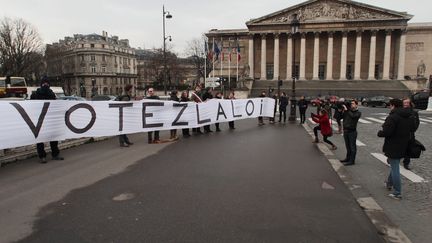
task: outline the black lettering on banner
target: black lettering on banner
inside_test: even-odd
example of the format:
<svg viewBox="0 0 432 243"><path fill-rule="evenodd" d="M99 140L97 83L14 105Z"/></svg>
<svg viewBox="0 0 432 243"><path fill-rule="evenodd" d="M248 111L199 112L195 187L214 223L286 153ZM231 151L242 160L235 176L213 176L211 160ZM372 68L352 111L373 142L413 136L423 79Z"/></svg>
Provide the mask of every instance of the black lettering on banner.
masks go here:
<svg viewBox="0 0 432 243"><path fill-rule="evenodd" d="M186 103L175 103L174 102L173 107L183 107L180 111L176 118L172 123L172 126L184 126L182 125L186 126L190 123L186 122L178 122L181 116L184 112L188 106L188 104Z"/></svg>
<svg viewBox="0 0 432 243"><path fill-rule="evenodd" d="M110 105L109 103L109 108L119 108L119 131L123 131L123 108L126 107L133 107L133 103L111 103Z"/></svg>
<svg viewBox="0 0 432 243"><path fill-rule="evenodd" d="M84 103L80 104L78 104L71 107L65 114L65 123L68 128L73 132L77 134L81 134L86 132L91 129L94 124L96 120L96 113L94 109L91 105ZM87 109L91 114L91 119L88 125L81 129L77 128L71 123L70 118L71 114L78 109Z"/></svg>
<svg viewBox="0 0 432 243"><path fill-rule="evenodd" d="M248 116L251 116L254 112L254 104L252 100L248 100L246 104L245 110ZM252 104L252 111L250 112L248 112L249 103L250 104Z"/></svg>
<svg viewBox="0 0 432 243"><path fill-rule="evenodd" d="M218 108L217 119L215 120L219 121L219 116L222 115L226 118L224 119L227 119L227 117L222 106L220 102L218 104Z"/></svg>
<svg viewBox="0 0 432 243"><path fill-rule="evenodd" d="M235 113L234 104L233 100L231 100L232 112L234 118L238 117L242 117L242 115L236 115Z"/></svg>
<svg viewBox="0 0 432 243"><path fill-rule="evenodd" d="M198 104L196 104L197 120L198 125L199 124L203 124L206 123L211 122L211 119L201 120L200 121L199 108Z"/></svg>
<svg viewBox="0 0 432 243"><path fill-rule="evenodd" d="M148 117L153 117L153 113L146 113L146 109L147 107L158 106L164 106L164 102L143 102L142 117L143 124L143 128L150 128L159 127L163 127L163 123L159 123L147 124L146 119Z"/></svg>
<svg viewBox="0 0 432 243"><path fill-rule="evenodd" d="M263 99L261 99L260 113L260 115L262 115L263 105Z"/></svg>
<svg viewBox="0 0 432 243"><path fill-rule="evenodd" d="M36 127L26 112L22 107L22 106L17 103L10 103L11 105L15 107L20 114L31 130L35 137L36 139L38 136L43 123L45 117L47 113L48 109L50 105L50 102L44 102L44 104L40 115L39 116L38 121Z"/></svg>

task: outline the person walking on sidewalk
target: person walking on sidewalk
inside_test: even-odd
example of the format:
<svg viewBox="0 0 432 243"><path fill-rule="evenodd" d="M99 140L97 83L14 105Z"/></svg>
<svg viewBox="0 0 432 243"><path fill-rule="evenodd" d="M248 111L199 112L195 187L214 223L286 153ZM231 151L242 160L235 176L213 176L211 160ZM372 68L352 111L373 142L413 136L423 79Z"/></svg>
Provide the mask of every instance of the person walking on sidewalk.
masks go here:
<svg viewBox="0 0 432 243"><path fill-rule="evenodd" d="M417 111L413 108L415 107L410 98L405 98L403 101L403 107L410 110L413 118L415 122L414 132L411 135L411 141L414 141L415 139L415 133L417 130L420 124L419 115ZM411 170L410 165L411 160L409 156L405 156L403 163L404 168L408 170Z"/></svg>
<svg viewBox="0 0 432 243"><path fill-rule="evenodd" d="M148 143L150 144L154 143L155 144L161 143L159 135L159 131L154 131L154 132L148 132ZM159 96L158 96L154 94L154 90L153 88L149 88L148 91L148 97L147 95L146 99L151 99L160 100ZM153 133L154 133L154 140L153 137Z"/></svg>
<svg viewBox="0 0 432 243"><path fill-rule="evenodd" d="M264 125L263 117L261 116L259 116L258 119L258 125L260 126ZM266 91L262 91L260 96L258 97L262 98L265 98L266 96Z"/></svg>
<svg viewBox="0 0 432 243"><path fill-rule="evenodd" d="M406 156L406 152L408 148L409 142L412 138L411 137L415 130L415 120L412 115L412 111L408 108L403 108L403 102L399 99L392 99L390 102L390 113L382 126L382 130L378 131L377 136L380 137L384 137L383 153L388 157L387 161L391 167L389 175L386 182L386 186L390 191L393 187L394 191L389 196L396 199L402 199L402 190L399 166L400 160Z"/></svg>
<svg viewBox="0 0 432 243"><path fill-rule="evenodd" d="M41 81L41 86L31 95L30 99L33 100L56 100L56 97L54 93L50 88L50 84L48 79L47 77L43 77ZM59 157L60 151L58 147L58 141L50 141L51 152L53 161L54 160L64 160L64 158L60 156ZM44 143L37 143L37 151L40 162L41 163L47 163L46 154L44 147Z"/></svg>
<svg viewBox="0 0 432 243"><path fill-rule="evenodd" d="M300 115L300 123L303 124L305 123L306 117L306 111L308 107L307 101L306 101L304 96L301 96L300 100L298 102L299 111Z"/></svg>
<svg viewBox="0 0 432 243"><path fill-rule="evenodd" d="M317 143L319 142L318 135L318 130L320 130L323 137L323 141L327 143L332 146L331 148L332 150L336 150L337 148L332 142L327 139L332 136L332 129L328 115L326 110L322 109L323 110L320 110L319 114L313 114L312 112L311 116L314 122L318 123L318 124L314 129L315 140L312 142Z"/></svg>
<svg viewBox="0 0 432 243"><path fill-rule="evenodd" d="M282 94L279 101L279 124L281 121L283 115L283 121L285 124L286 120L286 109L288 105L288 99L285 92L282 92Z"/></svg>
<svg viewBox="0 0 432 243"><path fill-rule="evenodd" d="M190 100L188 96L188 92L187 91L183 91L181 95L180 100L182 102L189 102ZM182 129L182 134L184 138L186 138L190 137L190 132L189 128L186 128Z"/></svg>
<svg viewBox="0 0 432 243"><path fill-rule="evenodd" d="M131 101L131 97L132 91L133 86L129 84L125 86L125 94L117 97L116 100L117 101ZM129 139L126 134L121 134L120 136L119 134L119 139L120 147L128 147L133 144Z"/></svg>
<svg viewBox="0 0 432 243"><path fill-rule="evenodd" d="M343 115L342 113L343 120L343 129L344 133L343 135L347 152L345 159L340 160L343 164L347 166L354 165L356 156L357 147L356 143L357 137L357 127L358 121L361 117L361 113L358 109L358 100L353 100L348 104L343 104ZM351 106L348 108L347 106Z"/></svg>

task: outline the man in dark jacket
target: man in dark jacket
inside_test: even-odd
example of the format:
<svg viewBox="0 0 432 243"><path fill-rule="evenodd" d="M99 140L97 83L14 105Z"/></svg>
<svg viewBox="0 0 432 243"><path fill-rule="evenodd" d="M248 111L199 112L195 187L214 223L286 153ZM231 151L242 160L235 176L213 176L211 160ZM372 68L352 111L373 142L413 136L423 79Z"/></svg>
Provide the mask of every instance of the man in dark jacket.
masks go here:
<svg viewBox="0 0 432 243"><path fill-rule="evenodd" d="M392 99L390 102L390 108L391 110L389 115L382 126L382 130L379 131L377 135L385 138L383 148L383 153L387 156L388 160L387 160L391 167L390 173L387 180L386 185L390 191L393 186L394 192L388 195L396 199L401 199L401 183L399 167L400 160L405 157L409 142L413 133L415 130L415 122L410 109L404 108L401 99Z"/></svg>
<svg viewBox="0 0 432 243"><path fill-rule="evenodd" d="M205 91L205 92L202 97L203 102L205 102L211 99L213 99L213 96L210 88L207 88ZM210 129L210 125L204 125L204 131L205 133L209 133L214 132Z"/></svg>
<svg viewBox="0 0 432 243"><path fill-rule="evenodd" d="M259 121L258 125L264 125L263 117L261 116L258 117L258 123ZM260 96L258 97L262 98L266 97L266 92L264 91L262 91Z"/></svg>
<svg viewBox="0 0 432 243"><path fill-rule="evenodd" d="M131 97L132 91L133 86L129 84L130 85L126 85L125 90L125 94L122 95L117 97L116 100L117 101L131 101ZM129 139L126 134L121 134L120 136L119 134L119 139L120 147L128 147L131 145L133 145L133 143L129 141Z"/></svg>
<svg viewBox="0 0 432 243"><path fill-rule="evenodd" d="M300 100L298 102L299 111L300 115L300 123L303 124L305 123L306 117L306 111L308 107L307 101L306 101L304 96L301 96Z"/></svg>
<svg viewBox="0 0 432 243"><path fill-rule="evenodd" d="M170 94L170 100L173 101L180 102L180 100L177 95L178 92L175 90L173 90ZM177 131L177 129L171 129L170 132L170 139L173 140L178 140Z"/></svg>
<svg viewBox="0 0 432 243"><path fill-rule="evenodd" d="M161 143L159 136L159 131L154 131L154 141L153 138L153 132L148 132L148 142L149 144L156 143L154 144ZM153 88L149 88L148 91L148 97L147 95L146 99L153 99L158 100L160 99L159 96L158 96L154 94L154 90Z"/></svg>
<svg viewBox="0 0 432 243"><path fill-rule="evenodd" d="M188 102L190 101L189 96L189 95L188 91L183 91L181 95L180 100L182 102ZM182 134L184 138L186 138L190 137L190 135L189 128L186 128L182 129Z"/></svg>
<svg viewBox="0 0 432 243"><path fill-rule="evenodd" d="M283 115L283 121L285 124L286 120L286 109L288 105L288 99L285 92L282 92L282 94L279 101L279 122L281 122Z"/></svg>
<svg viewBox="0 0 432 243"><path fill-rule="evenodd" d="M414 140L415 140L415 133L417 130L420 124L419 116L418 112L414 109L414 105L411 100L412 99L406 98L403 101L403 107L408 109L411 111L413 118L415 122L415 129L413 133L411 135L411 139ZM409 156L406 156L403 161L404 168L408 170L411 170L409 164L410 166L410 161L411 161Z"/></svg>
<svg viewBox="0 0 432 243"><path fill-rule="evenodd" d="M361 112L358 109L358 101L354 100L350 102L350 106L349 110L346 103L343 106L343 121L344 139L347 152L345 159L341 160L342 163L347 166L355 164L356 153L357 127L357 123L361 116Z"/></svg>
<svg viewBox="0 0 432 243"><path fill-rule="evenodd" d="M45 77L43 77L41 83L41 87L36 90L37 91L33 93L30 98L33 100L56 100L56 97L54 93L50 88L49 80ZM64 160L64 158L59 156L60 151L59 150L58 145L58 141L50 141L51 152L53 161L54 160ZM37 150L38 156L40 160L40 163L47 163L46 154L44 147L44 143L37 143Z"/></svg>

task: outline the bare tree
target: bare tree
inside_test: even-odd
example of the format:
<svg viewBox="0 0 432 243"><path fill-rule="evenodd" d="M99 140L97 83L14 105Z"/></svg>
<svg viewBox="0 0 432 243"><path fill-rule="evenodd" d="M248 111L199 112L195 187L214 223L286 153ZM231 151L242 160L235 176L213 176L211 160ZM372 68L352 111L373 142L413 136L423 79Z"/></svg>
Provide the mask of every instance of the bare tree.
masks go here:
<svg viewBox="0 0 432 243"><path fill-rule="evenodd" d="M5 18L0 21L0 75L7 75L22 76L30 78L40 73L40 68L44 69L42 51L42 41L37 31L33 26L22 19L13 19Z"/></svg>
<svg viewBox="0 0 432 243"><path fill-rule="evenodd" d="M203 34L202 38L195 38L188 42L188 46L185 51L185 53L192 61L196 69L197 81L201 78L205 78L205 70L207 73L207 78L212 69L213 65L212 60L209 55L208 48L206 48L207 44L206 39L207 39Z"/></svg>

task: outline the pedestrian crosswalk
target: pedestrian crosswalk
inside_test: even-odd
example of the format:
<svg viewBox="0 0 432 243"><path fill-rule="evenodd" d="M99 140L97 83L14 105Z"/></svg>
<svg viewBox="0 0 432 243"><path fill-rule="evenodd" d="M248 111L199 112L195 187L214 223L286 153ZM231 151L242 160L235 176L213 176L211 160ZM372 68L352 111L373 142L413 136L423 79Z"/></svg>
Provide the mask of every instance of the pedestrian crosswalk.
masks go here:
<svg viewBox="0 0 432 243"><path fill-rule="evenodd" d="M382 117L378 117L366 116L367 117L360 118L359 121L359 125L362 124L384 124L386 117L380 116ZM426 118L419 118L420 120L420 124L423 125L432 125L432 118L428 117L424 117ZM337 130L337 124L335 120L332 120L332 125L334 130ZM313 124L315 124L315 122L313 122L312 118L307 119Z"/></svg>

